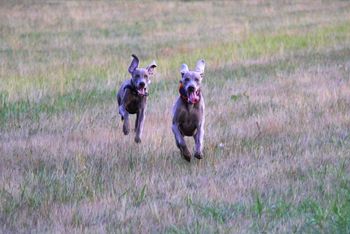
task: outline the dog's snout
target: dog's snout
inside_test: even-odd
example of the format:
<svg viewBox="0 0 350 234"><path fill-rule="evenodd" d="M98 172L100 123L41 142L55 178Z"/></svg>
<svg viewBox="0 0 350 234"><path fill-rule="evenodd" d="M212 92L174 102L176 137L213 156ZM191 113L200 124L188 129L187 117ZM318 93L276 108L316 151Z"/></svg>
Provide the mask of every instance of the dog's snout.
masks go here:
<svg viewBox="0 0 350 234"><path fill-rule="evenodd" d="M195 91L195 87L193 86L189 86L188 89L188 91L193 92Z"/></svg>
<svg viewBox="0 0 350 234"><path fill-rule="evenodd" d="M139 83L140 88L141 87L145 87L145 81L144 83L143 81Z"/></svg>

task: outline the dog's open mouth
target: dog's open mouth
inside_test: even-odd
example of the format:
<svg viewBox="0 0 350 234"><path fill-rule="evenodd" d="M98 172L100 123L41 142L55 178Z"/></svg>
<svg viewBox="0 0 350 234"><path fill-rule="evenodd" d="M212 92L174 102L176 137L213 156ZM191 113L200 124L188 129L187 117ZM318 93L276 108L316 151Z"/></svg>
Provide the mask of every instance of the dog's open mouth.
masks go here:
<svg viewBox="0 0 350 234"><path fill-rule="evenodd" d="M200 98L199 93L199 91L198 90L196 91L191 91L193 92L188 91L187 94L189 102L191 102L193 104L197 103L197 101L198 103Z"/></svg>
<svg viewBox="0 0 350 234"><path fill-rule="evenodd" d="M137 90L138 94L142 96L147 96L147 89L143 87L142 87L138 89Z"/></svg>

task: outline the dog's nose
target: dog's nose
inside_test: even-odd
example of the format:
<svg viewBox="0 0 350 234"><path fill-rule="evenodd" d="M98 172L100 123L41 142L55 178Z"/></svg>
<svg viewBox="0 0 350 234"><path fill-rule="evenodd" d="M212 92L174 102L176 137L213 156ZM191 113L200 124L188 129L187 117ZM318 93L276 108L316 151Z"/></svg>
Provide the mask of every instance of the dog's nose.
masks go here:
<svg viewBox="0 0 350 234"><path fill-rule="evenodd" d="M139 85L141 87L145 87L145 82L140 82Z"/></svg>
<svg viewBox="0 0 350 234"><path fill-rule="evenodd" d="M195 91L195 87L193 86L189 86L188 89L189 92L194 92Z"/></svg>

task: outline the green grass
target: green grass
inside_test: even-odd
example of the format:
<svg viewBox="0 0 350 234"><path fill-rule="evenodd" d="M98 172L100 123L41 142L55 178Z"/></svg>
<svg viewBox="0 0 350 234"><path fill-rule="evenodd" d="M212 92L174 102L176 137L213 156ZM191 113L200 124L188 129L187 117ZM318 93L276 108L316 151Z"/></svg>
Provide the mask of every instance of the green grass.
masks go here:
<svg viewBox="0 0 350 234"><path fill-rule="evenodd" d="M0 93L1 100L0 119L1 127L20 127L24 119L29 119L32 121L39 121L41 115L50 116L67 111L83 111L92 106L106 102L110 103L111 101L115 99L115 90L97 90L81 91L77 90L71 93L67 93L56 97L47 97L43 98L38 102L36 103L28 99L14 102L8 102L8 93Z"/></svg>
<svg viewBox="0 0 350 234"><path fill-rule="evenodd" d="M235 204L216 203L208 202L204 204L193 202L191 198L187 202L190 209L197 214L198 219L196 223L186 227L179 227L173 226L169 228L169 233L190 233L197 232L198 228L205 232L208 231L205 226L212 223L218 228L210 231L220 231L219 226L225 224L229 225L231 231L236 229L230 225L235 219L242 218L245 220L252 220L251 231L256 232L277 232L284 225L288 224L289 220L300 219L305 221L300 225L292 225L290 230L294 232L337 233L349 233L350 221L348 217L350 207L349 192L349 179L342 178L335 184L333 184L333 191L329 194L323 195L327 198L325 203L321 203L316 199L311 196L299 201L293 201L286 192L282 198L274 195L263 198L261 194L257 193L252 193L252 204L248 205L239 203ZM328 167L330 171L326 176L336 177L338 179L344 175L344 167L346 167L346 162L339 165ZM306 179L310 179L313 175L308 175Z"/></svg>

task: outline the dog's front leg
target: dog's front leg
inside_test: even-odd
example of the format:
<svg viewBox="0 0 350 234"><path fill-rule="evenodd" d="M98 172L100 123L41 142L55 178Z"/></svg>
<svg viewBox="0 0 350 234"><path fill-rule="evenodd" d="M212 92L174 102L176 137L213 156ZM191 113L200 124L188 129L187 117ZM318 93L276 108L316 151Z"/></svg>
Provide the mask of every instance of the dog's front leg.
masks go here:
<svg viewBox="0 0 350 234"><path fill-rule="evenodd" d="M204 122L200 123L197 129L197 131L195 135L194 134L195 146L195 152L194 156L199 159L202 159L203 157L202 150L203 146L204 128Z"/></svg>
<svg viewBox="0 0 350 234"><path fill-rule="evenodd" d="M119 106L119 113L121 116L123 120L123 133L126 135L128 135L130 130L129 123L129 114L125 108L124 104L123 104Z"/></svg>
<svg viewBox="0 0 350 234"><path fill-rule="evenodd" d="M145 110L143 107L137 114L135 125L136 134L135 138L135 142L137 143L141 143L141 138L143 130L144 123L145 117Z"/></svg>
<svg viewBox="0 0 350 234"><path fill-rule="evenodd" d="M179 148L183 157L188 161L192 160L191 159L191 154L189 150L188 149L183 136L179 129L179 128L178 124L174 123L172 126L172 130L174 134L177 147Z"/></svg>

